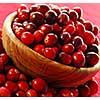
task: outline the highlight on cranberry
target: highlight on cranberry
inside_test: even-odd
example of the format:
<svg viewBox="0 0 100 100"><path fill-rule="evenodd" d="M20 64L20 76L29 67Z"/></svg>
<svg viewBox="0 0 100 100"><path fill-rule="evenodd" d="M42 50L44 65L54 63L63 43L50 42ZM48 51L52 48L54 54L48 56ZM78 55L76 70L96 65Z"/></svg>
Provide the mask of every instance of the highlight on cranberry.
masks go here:
<svg viewBox="0 0 100 100"><path fill-rule="evenodd" d="M59 7L55 5L49 4L50 5L44 4L35 4L28 7L24 4L21 4L19 8L17 10L17 14L12 24L12 29L18 39L28 46L33 50L38 53L50 59L66 65L70 65L79 68L87 66L88 67L92 67L98 63L99 61L99 48L98 50L99 40L97 36L99 32L99 28L95 25L94 25L89 21L84 21L86 20L82 18L82 9L79 7L75 7L71 9L67 6L63 7ZM8 56L4 50L2 45L2 41L1 37L2 31L0 31L0 97L53 97L82 97L91 96L98 92L98 85L97 81L93 78L87 82L81 85L76 87L62 88L55 88L51 86L44 80L38 77L36 78L32 78L31 76L27 76L26 74L22 72L18 69L16 67L12 61Z"/></svg>

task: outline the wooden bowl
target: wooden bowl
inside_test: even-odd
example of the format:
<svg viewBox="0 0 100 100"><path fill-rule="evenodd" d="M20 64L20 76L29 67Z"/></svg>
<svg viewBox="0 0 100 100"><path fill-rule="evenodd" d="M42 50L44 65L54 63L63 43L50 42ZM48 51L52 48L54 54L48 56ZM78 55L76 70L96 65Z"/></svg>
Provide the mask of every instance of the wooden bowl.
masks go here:
<svg viewBox="0 0 100 100"><path fill-rule="evenodd" d="M73 86L77 87L79 85L83 84L92 78L100 69L100 60L94 67L88 68L76 68L72 66L68 66L51 60L37 53L31 49L27 46L22 43L14 34L11 27L12 22L17 13L15 12L14 12L10 14L6 19L3 26L3 32L2 37L3 41L3 45L7 53L12 59L18 68L27 74L31 75L33 77L40 77L44 79L51 85L55 87L73 87Z"/></svg>

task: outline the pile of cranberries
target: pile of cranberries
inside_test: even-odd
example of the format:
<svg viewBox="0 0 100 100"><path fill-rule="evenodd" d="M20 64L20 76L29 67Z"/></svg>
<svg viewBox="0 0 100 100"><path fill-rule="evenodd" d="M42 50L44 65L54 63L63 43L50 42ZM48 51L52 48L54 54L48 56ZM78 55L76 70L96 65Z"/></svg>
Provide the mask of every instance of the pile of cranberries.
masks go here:
<svg viewBox="0 0 100 100"><path fill-rule="evenodd" d="M17 14L13 21L12 26L12 28L17 38L19 38L24 44L28 46L35 51L40 54L52 60L68 65L74 66L78 68L88 66L86 67L91 67L98 63L99 59L98 51L99 40L97 36L98 32L99 34L99 30L98 26L94 25L89 21L85 21L82 17L81 18L83 10L79 7L75 7L71 9L66 6L64 7L59 7L55 5L51 4L38 4L32 5L29 7L28 8L25 4L21 4L19 8L17 10Z"/></svg>

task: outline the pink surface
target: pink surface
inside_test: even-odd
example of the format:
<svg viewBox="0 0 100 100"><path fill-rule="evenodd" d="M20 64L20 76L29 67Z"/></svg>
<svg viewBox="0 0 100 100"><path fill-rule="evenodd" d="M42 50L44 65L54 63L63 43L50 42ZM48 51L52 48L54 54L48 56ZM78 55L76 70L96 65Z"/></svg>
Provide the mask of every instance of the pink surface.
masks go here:
<svg viewBox="0 0 100 100"><path fill-rule="evenodd" d="M79 3L75 4L76 3L72 4L66 4L68 3L64 4L60 3L61 4L56 4L60 6L65 6L65 5L71 8L75 6L80 6L83 10L84 14L83 12L83 17L87 20L89 20L100 27L100 4L95 4L97 3L91 4L86 4L88 3L84 4L86 3L82 4L77 4ZM5 4L1 3L0 6L0 27L2 27L3 22L7 15L16 10L17 8L20 4L12 4L8 3L10 4ZM98 92L93 96L99 96L100 98L100 72L99 72L95 75L95 78L98 82L99 86ZM100 38L100 34L98 34L99 40ZM28 4L29 7L31 4Z"/></svg>

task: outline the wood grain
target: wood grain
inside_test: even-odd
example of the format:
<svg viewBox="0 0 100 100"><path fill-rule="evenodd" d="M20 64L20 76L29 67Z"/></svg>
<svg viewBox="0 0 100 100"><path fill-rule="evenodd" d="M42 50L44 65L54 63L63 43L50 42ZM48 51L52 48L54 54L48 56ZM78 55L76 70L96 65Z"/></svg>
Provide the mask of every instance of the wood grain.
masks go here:
<svg viewBox="0 0 100 100"><path fill-rule="evenodd" d="M72 66L69 66L61 64L57 62L51 60L37 53L25 45L18 39L16 37L13 32L11 28L11 25L13 20L16 15L16 12L9 14L5 21L3 25L3 33L2 35L3 45L7 53L12 59L18 68L25 73L31 75L33 77L40 77L46 80L51 85L55 87L70 87L74 86L76 87L81 84L83 84L92 78L100 69L100 60L98 64L93 67L89 68L81 68L79 69Z"/></svg>

